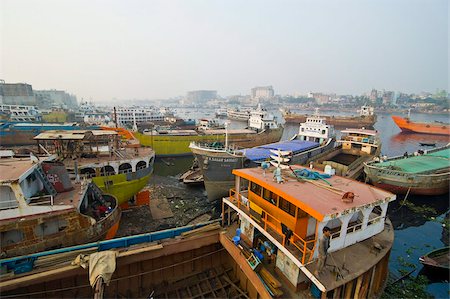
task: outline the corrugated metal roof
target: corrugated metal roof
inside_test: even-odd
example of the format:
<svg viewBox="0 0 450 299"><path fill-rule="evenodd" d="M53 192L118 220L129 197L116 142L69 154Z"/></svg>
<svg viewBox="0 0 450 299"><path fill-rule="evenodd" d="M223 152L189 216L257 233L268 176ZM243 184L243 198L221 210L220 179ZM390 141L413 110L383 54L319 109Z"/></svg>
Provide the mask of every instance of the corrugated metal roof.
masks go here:
<svg viewBox="0 0 450 299"><path fill-rule="evenodd" d="M336 215L350 210L380 201L388 200L390 201L395 199L395 195L391 193L375 187L366 184L335 175L325 180L331 183L333 187L342 190L342 195L329 190L325 187L321 187L313 183L303 182L298 182L292 178L292 181L288 180L283 184L279 184L272 179L272 175L265 175L261 168L248 168L246 169L234 169L233 174L254 182L274 192L287 199L317 219L321 220L326 216ZM342 201L342 196L346 192L353 192L355 196L353 203L346 203ZM291 169L302 169L305 167L294 166ZM275 168L271 167L269 171L273 171ZM285 175L291 172L287 169ZM327 185L322 181L323 185Z"/></svg>
<svg viewBox="0 0 450 299"><path fill-rule="evenodd" d="M46 131L37 135L34 139L37 140L81 140L90 134L94 136L117 135L118 133L114 131L106 130L74 130L70 131L62 130L49 130L51 131Z"/></svg>

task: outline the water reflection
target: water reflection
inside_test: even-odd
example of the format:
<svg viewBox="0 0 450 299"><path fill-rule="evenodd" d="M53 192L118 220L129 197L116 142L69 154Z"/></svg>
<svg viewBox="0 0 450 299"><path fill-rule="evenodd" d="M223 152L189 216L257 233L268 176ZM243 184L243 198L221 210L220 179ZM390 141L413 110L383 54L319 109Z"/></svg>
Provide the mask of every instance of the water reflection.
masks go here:
<svg viewBox="0 0 450 299"><path fill-rule="evenodd" d="M404 200L404 196L397 196L397 200L389 204L388 214L395 230L402 230L411 227L419 227L431 220L439 221L435 219L449 210L448 195L432 196L414 196L410 195L405 202Z"/></svg>

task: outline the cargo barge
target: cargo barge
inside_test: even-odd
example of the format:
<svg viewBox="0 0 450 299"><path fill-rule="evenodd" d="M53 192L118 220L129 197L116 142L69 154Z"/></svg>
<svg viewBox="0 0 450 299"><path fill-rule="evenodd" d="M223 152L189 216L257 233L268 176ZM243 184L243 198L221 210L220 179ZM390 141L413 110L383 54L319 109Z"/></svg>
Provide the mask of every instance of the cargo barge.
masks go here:
<svg viewBox="0 0 450 299"><path fill-rule="evenodd" d="M336 128L361 128L363 127L368 128L372 128L375 123L376 123L377 117L374 111L373 107L366 106L362 106L359 111L360 115L358 116L349 116L327 115L323 116L328 124L332 125ZM288 111L282 114L286 123L300 123L304 122L309 115L307 114L295 114Z"/></svg>
<svg viewBox="0 0 450 299"><path fill-rule="evenodd" d="M422 154L414 153L416 154L392 157L382 161L373 161L364 164L364 171L369 182L376 186L392 192L398 194L439 195L449 193L450 173L450 143L445 146L428 151Z"/></svg>

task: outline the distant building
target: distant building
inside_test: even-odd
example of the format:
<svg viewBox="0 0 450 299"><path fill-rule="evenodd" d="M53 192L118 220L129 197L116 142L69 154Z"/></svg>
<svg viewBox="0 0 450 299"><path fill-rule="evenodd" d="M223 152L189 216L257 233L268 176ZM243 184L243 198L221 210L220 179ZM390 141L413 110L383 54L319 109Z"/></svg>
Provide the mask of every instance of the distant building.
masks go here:
<svg viewBox="0 0 450 299"><path fill-rule="evenodd" d="M36 98L33 92L32 86L28 84L24 83L5 83L4 81L0 81L0 104L13 105L22 105L35 106L37 103Z"/></svg>
<svg viewBox="0 0 450 299"><path fill-rule="evenodd" d="M253 99L269 99L274 97L274 90L272 86L266 86L264 87L255 87L251 89L251 94Z"/></svg>
<svg viewBox="0 0 450 299"><path fill-rule="evenodd" d="M326 94L319 93L315 93L309 92L307 96L309 97L307 98L313 98L316 100L317 104L322 105L329 103L331 99L331 96Z"/></svg>
<svg viewBox="0 0 450 299"><path fill-rule="evenodd" d="M378 96L378 91L376 89L372 89L370 93L369 99L371 100L369 101L375 102L377 100Z"/></svg>
<svg viewBox="0 0 450 299"><path fill-rule="evenodd" d="M34 92L38 101L38 105L49 108L53 107L76 108L78 105L76 96L69 94L62 90L56 90L35 90Z"/></svg>
<svg viewBox="0 0 450 299"><path fill-rule="evenodd" d="M217 97L217 91L215 90L194 90L196 91L191 91L187 92L186 98L188 102L199 104L205 103L209 100L218 98Z"/></svg>
<svg viewBox="0 0 450 299"><path fill-rule="evenodd" d="M393 103L394 97L394 92L390 91L385 91L382 96L382 101L383 105L389 105Z"/></svg>

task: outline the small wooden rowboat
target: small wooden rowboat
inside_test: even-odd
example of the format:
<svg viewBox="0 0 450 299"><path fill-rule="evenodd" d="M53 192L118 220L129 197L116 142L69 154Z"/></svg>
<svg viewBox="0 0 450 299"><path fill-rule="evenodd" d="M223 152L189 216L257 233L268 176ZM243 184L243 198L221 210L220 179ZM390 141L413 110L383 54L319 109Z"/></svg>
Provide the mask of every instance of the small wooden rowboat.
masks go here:
<svg viewBox="0 0 450 299"><path fill-rule="evenodd" d="M449 271L450 269L450 247L444 247L430 252L423 256L419 258L420 263L421 263L426 267L430 269L438 270L442 270Z"/></svg>
<svg viewBox="0 0 450 299"><path fill-rule="evenodd" d="M422 146L426 146L435 147L436 145L436 143L430 143L420 142L418 143Z"/></svg>

